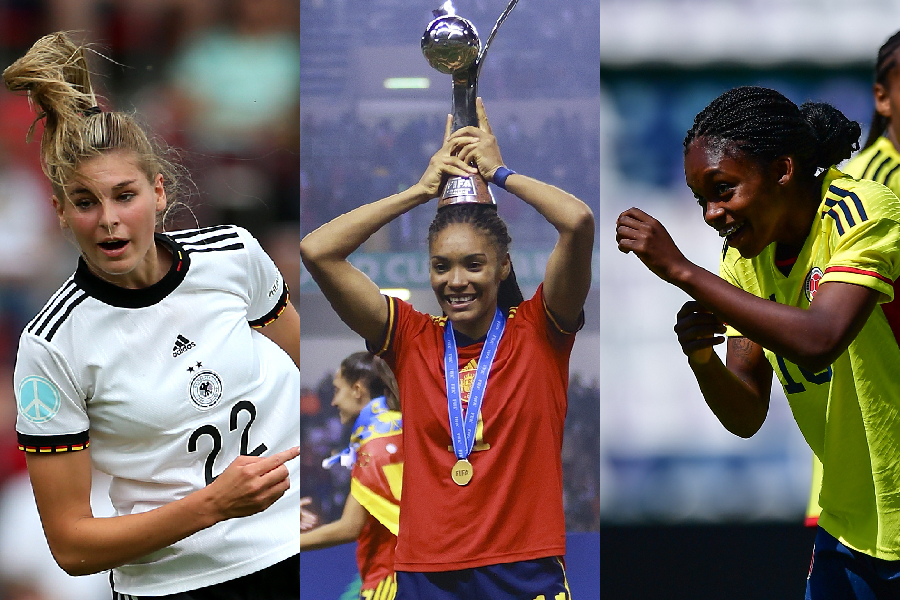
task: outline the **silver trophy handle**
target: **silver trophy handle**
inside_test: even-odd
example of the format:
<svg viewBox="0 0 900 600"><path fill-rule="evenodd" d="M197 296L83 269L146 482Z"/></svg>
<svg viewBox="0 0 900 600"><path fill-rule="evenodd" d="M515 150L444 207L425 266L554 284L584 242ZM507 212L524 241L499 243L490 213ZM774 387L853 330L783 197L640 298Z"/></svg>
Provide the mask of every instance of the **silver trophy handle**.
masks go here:
<svg viewBox="0 0 900 600"><path fill-rule="evenodd" d="M452 132L467 126L478 126L476 105L478 76L487 50L499 29L519 0L511 0L495 24L486 43L482 46L473 23L456 15L449 1L433 12L436 18L428 25L421 41L422 52L432 67L441 72L452 75ZM449 179L442 189L439 207L450 204L474 202L488 204L497 204L485 181L480 177L465 178L455 177Z"/></svg>
<svg viewBox="0 0 900 600"><path fill-rule="evenodd" d="M476 78L480 73L480 69L487 51L495 37L497 32L502 24L506 19L517 4L518 0L511 0L494 25L490 33L487 41L479 52L476 61L477 67Z"/></svg>

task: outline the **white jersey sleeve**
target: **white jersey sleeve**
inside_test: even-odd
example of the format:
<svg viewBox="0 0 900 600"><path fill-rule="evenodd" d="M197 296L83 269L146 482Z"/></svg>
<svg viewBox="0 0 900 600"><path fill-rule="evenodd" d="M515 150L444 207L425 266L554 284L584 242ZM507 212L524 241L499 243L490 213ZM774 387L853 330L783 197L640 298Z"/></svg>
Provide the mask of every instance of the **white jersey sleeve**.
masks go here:
<svg viewBox="0 0 900 600"><path fill-rule="evenodd" d="M247 317L251 325L255 327L262 327L270 323L279 316L288 302L288 289L280 272L272 259L263 249L256 238L247 231L241 228L236 228L245 246L249 263L247 268L249 289L249 303Z"/></svg>
<svg viewBox="0 0 900 600"><path fill-rule="evenodd" d="M84 390L80 390L73 372L65 358L49 341L25 331L21 337L14 376L14 386L17 405L17 428L20 449L31 452L57 452L83 449L88 444L89 423Z"/></svg>

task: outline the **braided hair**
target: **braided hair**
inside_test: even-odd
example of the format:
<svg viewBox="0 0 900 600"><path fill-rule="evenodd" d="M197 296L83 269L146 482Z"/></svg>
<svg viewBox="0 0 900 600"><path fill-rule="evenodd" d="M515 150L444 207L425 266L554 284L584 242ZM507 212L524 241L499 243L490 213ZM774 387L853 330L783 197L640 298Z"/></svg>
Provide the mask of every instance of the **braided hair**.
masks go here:
<svg viewBox="0 0 900 600"><path fill-rule="evenodd" d="M875 67L875 83L887 87L889 75L897 65L897 57L895 51L900 49L900 30L889 38L879 49ZM869 132L863 148L869 148L885 131L889 124L889 118L882 115L875 109L872 117Z"/></svg>
<svg viewBox="0 0 900 600"><path fill-rule="evenodd" d="M794 155L800 175L814 176L819 169L826 169L849 157L858 147L858 140L861 132L859 124L846 118L839 110L827 103L807 102L798 107L790 100L777 91L761 87L743 86L726 91L713 101L695 117L692 128L688 131L684 141L685 154L694 139L703 136L724 147L732 147L764 164L771 162L780 156Z"/></svg>
<svg viewBox="0 0 900 600"><path fill-rule="evenodd" d="M439 209L435 218L430 225L428 233L428 242L430 246L438 234L451 224L468 224L485 235L495 246L498 257L504 257L508 252L511 241L506 224L499 216L495 206L477 203L450 204ZM510 272L508 277L500 282L497 299L499 308L505 313L511 308L519 305L524 299L516 279L514 270L510 262Z"/></svg>
<svg viewBox="0 0 900 600"><path fill-rule="evenodd" d="M356 352L346 357L340 364L340 375L350 384L361 382L367 389L372 399L384 395L388 409L400 411L398 384L390 368L384 360L368 352Z"/></svg>

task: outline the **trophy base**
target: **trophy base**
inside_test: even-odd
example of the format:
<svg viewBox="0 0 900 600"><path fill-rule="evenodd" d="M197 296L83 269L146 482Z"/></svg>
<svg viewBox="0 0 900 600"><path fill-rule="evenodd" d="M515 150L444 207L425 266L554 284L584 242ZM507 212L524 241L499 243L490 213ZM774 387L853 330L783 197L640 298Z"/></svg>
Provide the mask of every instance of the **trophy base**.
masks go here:
<svg viewBox="0 0 900 600"><path fill-rule="evenodd" d="M471 177L452 177L448 179L443 188L438 204L438 208L455 204L475 203L492 205L496 206L496 201L485 180L478 174Z"/></svg>

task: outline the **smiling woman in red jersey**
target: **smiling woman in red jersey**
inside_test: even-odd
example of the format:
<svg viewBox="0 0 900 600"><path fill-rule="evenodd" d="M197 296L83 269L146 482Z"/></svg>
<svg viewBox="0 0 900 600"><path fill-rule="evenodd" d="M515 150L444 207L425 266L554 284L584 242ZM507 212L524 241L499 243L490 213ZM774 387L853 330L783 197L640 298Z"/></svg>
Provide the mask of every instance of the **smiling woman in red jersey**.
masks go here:
<svg viewBox="0 0 900 600"><path fill-rule="evenodd" d="M537 598L569 599L562 558L565 552L561 457L569 357L576 332L583 323L583 305L589 289L594 217L582 201L555 187L506 169L480 100L477 104L479 125L451 133L449 116L444 142L418 183L402 192L346 213L308 235L300 245L304 263L341 318L390 364L399 382L404 428L405 459L396 560L398 599ZM532 298L524 301L516 283L509 255L510 237L494 206L479 204L453 204L439 208L428 234L430 283L444 315L430 316L397 299L381 295L377 286L346 260L375 231L411 209L437 196L443 176L468 177L477 173L533 206L560 234L549 259L544 281Z"/></svg>

